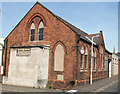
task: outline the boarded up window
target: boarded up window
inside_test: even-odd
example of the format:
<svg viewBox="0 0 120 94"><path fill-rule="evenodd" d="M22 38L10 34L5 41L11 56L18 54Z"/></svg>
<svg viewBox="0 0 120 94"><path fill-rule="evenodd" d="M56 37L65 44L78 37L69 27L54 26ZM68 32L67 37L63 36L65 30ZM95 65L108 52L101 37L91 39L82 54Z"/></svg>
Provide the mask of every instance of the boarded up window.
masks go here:
<svg viewBox="0 0 120 94"><path fill-rule="evenodd" d="M54 60L55 58L54 63L54 70L57 71L63 71L64 65L64 51L63 47L59 44L56 48L55 51L55 55Z"/></svg>

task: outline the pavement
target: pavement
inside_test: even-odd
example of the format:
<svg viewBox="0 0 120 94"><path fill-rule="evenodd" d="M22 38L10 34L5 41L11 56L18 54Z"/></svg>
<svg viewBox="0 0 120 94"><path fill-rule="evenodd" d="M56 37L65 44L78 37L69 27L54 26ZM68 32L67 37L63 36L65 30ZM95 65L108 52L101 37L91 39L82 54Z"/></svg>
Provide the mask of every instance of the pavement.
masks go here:
<svg viewBox="0 0 120 94"><path fill-rule="evenodd" d="M44 94L46 92L49 94L54 94L52 93L57 94L57 93L64 94L69 94L73 93L77 94L88 93L94 93L96 94L98 92L109 92L109 93L111 92L118 93L119 89L118 91L118 86L120 82L118 80L118 76L114 76L116 77L106 78L102 79L95 82L94 81L92 85L89 85L91 84L76 87L70 90L66 90L62 91L64 90L54 89L42 89L36 88L20 87L16 86L4 85L0 84L2 86L1 90L2 88L2 92L39 92L41 94L41 93Z"/></svg>
<svg viewBox="0 0 120 94"><path fill-rule="evenodd" d="M75 88L72 89L77 90L79 91L77 92L112 92L108 90L109 91L105 90L107 91L103 91L108 88L111 88L109 87L115 85L116 87L117 88L113 89L113 92L118 92L118 76L114 76L116 77L106 78L102 79L94 82L93 83L92 85L88 84L90 85L86 85Z"/></svg>

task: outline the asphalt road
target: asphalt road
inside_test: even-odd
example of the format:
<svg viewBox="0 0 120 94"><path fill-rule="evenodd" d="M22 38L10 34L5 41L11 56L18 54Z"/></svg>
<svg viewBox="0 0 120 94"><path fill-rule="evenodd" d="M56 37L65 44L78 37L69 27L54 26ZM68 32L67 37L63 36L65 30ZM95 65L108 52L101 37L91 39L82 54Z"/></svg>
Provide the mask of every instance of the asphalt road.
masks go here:
<svg viewBox="0 0 120 94"><path fill-rule="evenodd" d="M96 90L95 92L116 92L117 94L118 90L118 80L114 81Z"/></svg>
<svg viewBox="0 0 120 94"><path fill-rule="evenodd" d="M116 82L110 86L106 88L102 91L100 92L118 92L118 82Z"/></svg>
<svg viewBox="0 0 120 94"><path fill-rule="evenodd" d="M116 92L117 94L118 90L118 85L120 85L120 81L118 81L118 77L116 75L116 77L101 79L103 80L99 80L95 82L94 81L92 85L88 85L80 86L76 88L71 89L76 91L75 92L79 92L74 94L82 94L83 91L83 93L86 92L90 92L88 93L95 92ZM0 82L0 92L2 89L2 92L39 92L40 94L44 94L44 92L47 92L49 94L58 94L56 93L62 94L75 93L73 92L75 91L71 91L67 90L68 91L58 90L44 89L30 88L20 87L12 86L2 85ZM53 92L55 93L52 93Z"/></svg>

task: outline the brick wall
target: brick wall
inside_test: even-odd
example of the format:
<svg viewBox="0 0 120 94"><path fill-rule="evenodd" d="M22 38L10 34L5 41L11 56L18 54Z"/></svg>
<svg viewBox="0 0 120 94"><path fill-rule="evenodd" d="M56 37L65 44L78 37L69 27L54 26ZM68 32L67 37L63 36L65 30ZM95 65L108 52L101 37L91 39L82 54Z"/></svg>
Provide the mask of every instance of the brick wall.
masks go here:
<svg viewBox="0 0 120 94"><path fill-rule="evenodd" d="M86 84L89 83L90 71L90 63L91 57L90 48L90 44L84 41L79 41L79 43L77 44L77 42L79 36L73 31L59 20L52 14L47 10L37 3L34 6L28 13L13 30L5 40L4 61L3 66L4 64L4 70L5 76L8 76L9 67L10 59L10 46L17 46L42 45L50 45L49 58L49 72L48 79L53 82L52 84L57 88L61 88L61 86L65 88L66 88L71 85L70 82L73 81L78 80L78 86L81 82L81 84L84 84L84 81L87 81ZM63 46L64 50L64 70L63 72L59 71L54 71L54 52L57 44L61 44ZM87 71L80 72L80 48L82 44L83 45L88 48L88 67ZM99 79L100 77L104 77L106 74L106 72L104 72L104 70L100 73L98 70L98 61L99 63L98 52L99 52L97 47L93 48L96 50L97 54L97 66L96 73L93 72L93 78L95 78ZM44 25L43 41L38 41L38 29L39 23L41 20L42 18ZM31 42L32 41L29 41L30 30L30 26L32 22L33 20L35 24L35 41ZM56 81L57 77L57 74L61 74L64 75L64 81ZM77 51L76 47L78 44L79 46ZM77 76L76 74L77 72ZM103 74L105 73L105 75Z"/></svg>

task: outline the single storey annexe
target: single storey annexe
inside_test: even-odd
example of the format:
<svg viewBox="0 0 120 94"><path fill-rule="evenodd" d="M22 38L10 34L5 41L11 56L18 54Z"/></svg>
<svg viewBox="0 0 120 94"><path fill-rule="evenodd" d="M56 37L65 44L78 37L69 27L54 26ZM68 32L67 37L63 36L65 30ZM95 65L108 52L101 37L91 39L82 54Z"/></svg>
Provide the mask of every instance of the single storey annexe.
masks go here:
<svg viewBox="0 0 120 94"><path fill-rule="evenodd" d="M12 31L5 39L4 62L3 61L4 71L3 84L15 85L20 86L37 87L46 88L49 84L49 86L53 86L54 88L65 89L70 88L70 87L79 85L88 84L90 81L90 71L91 65L90 67L91 61L91 41L92 37L97 35L99 36L94 38L93 53L93 57L92 55L93 60L92 75L93 81L103 78L108 77L109 61L110 63L111 58L109 58L109 51L106 50L105 47L102 31L96 34L88 34L74 26L58 16L54 14L49 10L38 2L29 10L29 11Z"/></svg>

